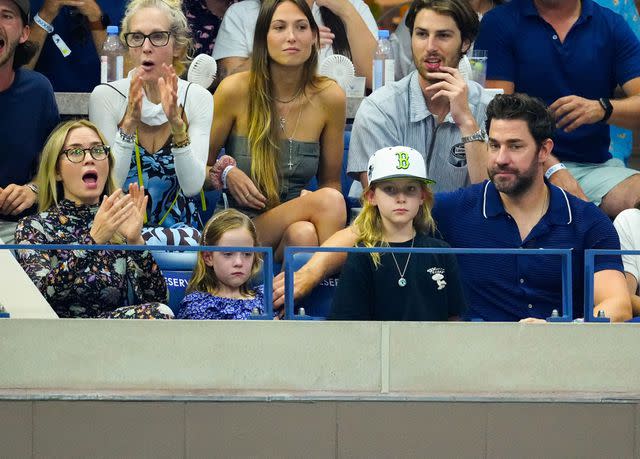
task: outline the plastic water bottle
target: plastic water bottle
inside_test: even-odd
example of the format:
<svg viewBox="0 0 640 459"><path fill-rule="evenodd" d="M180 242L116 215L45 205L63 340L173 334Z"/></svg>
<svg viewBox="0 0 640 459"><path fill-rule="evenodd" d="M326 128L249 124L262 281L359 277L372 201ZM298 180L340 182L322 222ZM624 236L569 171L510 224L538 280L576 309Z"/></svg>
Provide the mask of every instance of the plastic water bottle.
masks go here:
<svg viewBox="0 0 640 459"><path fill-rule="evenodd" d="M378 35L378 42L376 51L373 60L373 76L372 89L374 91L384 85L394 81L395 77L395 63L388 30L379 30Z"/></svg>
<svg viewBox="0 0 640 459"><path fill-rule="evenodd" d="M101 83L105 83L117 80L123 78L124 70L124 57L126 50L120 41L118 36L119 30L117 26L107 26L107 37L103 45L100 57L100 79Z"/></svg>

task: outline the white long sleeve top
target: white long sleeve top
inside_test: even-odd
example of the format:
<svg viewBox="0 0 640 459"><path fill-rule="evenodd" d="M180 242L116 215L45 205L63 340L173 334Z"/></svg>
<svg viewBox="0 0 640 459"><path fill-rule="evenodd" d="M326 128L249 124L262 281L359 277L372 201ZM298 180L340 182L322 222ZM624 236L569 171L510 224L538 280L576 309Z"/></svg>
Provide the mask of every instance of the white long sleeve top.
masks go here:
<svg viewBox="0 0 640 459"><path fill-rule="evenodd" d="M178 101L184 108L188 123L188 132L191 144L181 148L172 147L177 178L180 186L185 196L194 196L199 193L204 183L209 144L210 131L213 117L213 97L206 89L196 84L191 84L184 80L178 78ZM134 143L123 140L117 132L118 126L126 113L130 83L130 78L126 78L109 83L96 86L91 94L89 104L89 118L101 131L111 146L115 164L113 174L117 186L123 185L129 173L132 153L134 155Z"/></svg>

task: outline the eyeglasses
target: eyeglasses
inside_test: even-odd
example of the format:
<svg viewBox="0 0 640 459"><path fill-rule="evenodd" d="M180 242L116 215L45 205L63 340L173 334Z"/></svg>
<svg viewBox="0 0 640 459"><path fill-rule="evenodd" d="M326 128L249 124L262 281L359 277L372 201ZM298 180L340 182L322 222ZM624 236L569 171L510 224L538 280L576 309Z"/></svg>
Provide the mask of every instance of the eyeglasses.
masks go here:
<svg viewBox="0 0 640 459"><path fill-rule="evenodd" d="M150 34L144 34L140 32L133 32L124 34L125 41L128 47L135 48L143 46L145 39L148 38L152 45L156 47L163 47L167 45L171 34L171 32L167 31L157 31Z"/></svg>
<svg viewBox="0 0 640 459"><path fill-rule="evenodd" d="M94 160L99 161L105 160L107 158L110 151L110 147L106 145L96 145L90 148L70 148L62 151L69 161L73 163L78 163L83 162L85 158L88 152Z"/></svg>

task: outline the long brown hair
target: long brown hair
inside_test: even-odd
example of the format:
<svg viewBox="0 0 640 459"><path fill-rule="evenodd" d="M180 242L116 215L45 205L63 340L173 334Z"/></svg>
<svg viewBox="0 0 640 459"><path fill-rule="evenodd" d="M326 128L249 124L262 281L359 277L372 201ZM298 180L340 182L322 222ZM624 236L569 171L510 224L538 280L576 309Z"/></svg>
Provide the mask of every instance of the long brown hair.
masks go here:
<svg viewBox="0 0 640 459"><path fill-rule="evenodd" d="M273 83L270 67L271 58L268 53L267 38L273 16L278 6L285 1L293 2L305 15L315 36L315 41L308 59L303 65L303 70L299 88L303 97L307 97L306 91L309 86L316 87L327 78L317 76L319 37L319 30L308 5L305 0L266 0L261 3L259 15L256 23L249 81L249 94L248 141L251 154L251 176L254 182L267 198L267 207L271 208L279 205L280 173L278 166L278 160L280 145L277 120L278 116L273 95Z"/></svg>
<svg viewBox="0 0 640 459"><path fill-rule="evenodd" d="M235 209L228 209L215 213L207 223L204 228L201 236L200 245L216 246L226 231L240 228L244 228L248 230L252 237L254 246L259 246L256 229L250 218ZM198 254L197 261L193 273L186 290L187 293L195 291L206 292L212 294L216 294L220 286L220 282L215 273L214 269L206 265L202 250ZM261 253L254 253L254 258L250 277L253 277L259 270L262 262ZM249 295L250 291L247 282L240 287L240 293L245 296Z"/></svg>

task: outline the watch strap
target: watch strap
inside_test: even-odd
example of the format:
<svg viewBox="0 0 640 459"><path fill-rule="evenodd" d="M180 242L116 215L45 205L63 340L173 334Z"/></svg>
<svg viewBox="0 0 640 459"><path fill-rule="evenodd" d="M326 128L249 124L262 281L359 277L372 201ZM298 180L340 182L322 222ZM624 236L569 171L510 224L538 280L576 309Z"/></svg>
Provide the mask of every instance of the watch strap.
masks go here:
<svg viewBox="0 0 640 459"><path fill-rule="evenodd" d="M107 27L110 23L110 18L106 15L102 15L99 19L95 21L91 21L87 19L87 23L89 27L90 30L106 30Z"/></svg>
<svg viewBox="0 0 640 459"><path fill-rule="evenodd" d="M610 117L613 111L613 106L608 98L601 98L598 100L605 112L604 116L601 121L606 122Z"/></svg>

